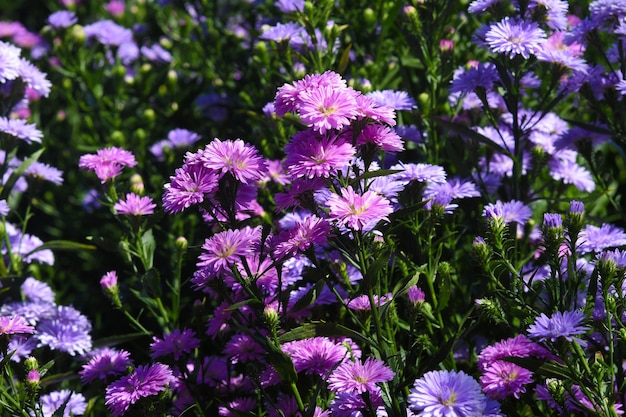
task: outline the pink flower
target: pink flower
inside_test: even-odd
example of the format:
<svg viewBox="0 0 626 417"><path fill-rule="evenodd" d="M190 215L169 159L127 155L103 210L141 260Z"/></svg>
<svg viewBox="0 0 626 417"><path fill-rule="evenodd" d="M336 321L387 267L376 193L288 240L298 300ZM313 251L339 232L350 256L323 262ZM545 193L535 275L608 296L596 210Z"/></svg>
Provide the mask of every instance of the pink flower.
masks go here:
<svg viewBox="0 0 626 417"><path fill-rule="evenodd" d="M303 177L308 178L320 177L327 178L334 173L349 165L357 150L341 136L334 134L329 134L319 137L310 131L303 131L295 134L285 148L286 158L284 164L290 177L295 178Z"/></svg>
<svg viewBox="0 0 626 417"><path fill-rule="evenodd" d="M113 206L115 214L122 214L138 216L153 214L156 206L150 196L139 196L133 193L126 193L126 200L121 200Z"/></svg>
<svg viewBox="0 0 626 417"><path fill-rule="evenodd" d="M328 86L302 92L299 96L300 104L298 109L302 122L323 134L327 131L333 129L340 129L350 124L350 120L356 118L357 114L357 109L356 100L357 92L351 88L341 89L336 89Z"/></svg>
<svg viewBox="0 0 626 417"><path fill-rule="evenodd" d="M22 333L26 333L30 334L34 333L34 328L25 321L22 317L18 316L8 317L10 316L2 316L0 319L0 335L5 335Z"/></svg>
<svg viewBox="0 0 626 417"><path fill-rule="evenodd" d="M251 255L254 251L259 236L258 229L253 229L249 227L242 228L244 229L227 230L214 235L210 238L206 239L202 247L204 251L199 257L200 262L196 266L207 268L216 273L228 270L243 256Z"/></svg>
<svg viewBox="0 0 626 417"><path fill-rule="evenodd" d="M341 189L341 195L336 194L332 194L326 202L326 206L330 209L329 217L340 224L356 230L369 230L375 226L375 224L382 220L390 221L387 216L393 212L390 202L385 198L372 191L367 191L361 195L357 193L350 187Z"/></svg>
<svg viewBox="0 0 626 417"><path fill-rule="evenodd" d="M377 388L376 384L389 381L394 377L395 373L386 365L381 360L373 358L368 358L364 363L347 361L335 369L328 380L328 388L333 391L338 392L355 392L361 394L367 392L375 392Z"/></svg>
<svg viewBox="0 0 626 417"><path fill-rule="evenodd" d="M204 167L219 171L223 174L229 173L239 181L246 184L252 182L262 180L265 175L266 167L264 159L260 156L255 148L250 145L244 143L241 139L220 141L222 140L215 138L212 142L207 145L204 150L200 151L199 156Z"/></svg>
<svg viewBox="0 0 626 417"><path fill-rule="evenodd" d="M98 150L96 154L87 154L80 157L79 163L79 167L90 171L94 171L103 184L109 180L119 175L123 167L133 167L137 165L134 155L130 152L116 147L110 147Z"/></svg>

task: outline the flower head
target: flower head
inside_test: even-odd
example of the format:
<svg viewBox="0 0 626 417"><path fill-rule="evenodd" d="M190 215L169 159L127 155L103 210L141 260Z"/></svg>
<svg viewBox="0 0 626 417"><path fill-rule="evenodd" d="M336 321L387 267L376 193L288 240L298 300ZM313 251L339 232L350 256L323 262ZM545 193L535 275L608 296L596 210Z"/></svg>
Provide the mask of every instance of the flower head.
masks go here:
<svg viewBox="0 0 626 417"><path fill-rule="evenodd" d="M322 86L318 88L306 90L299 94L298 112L303 123L322 134L332 129L340 129L350 124L350 120L356 118L357 112L356 92L350 88L340 89L336 89L329 86Z"/></svg>
<svg viewBox="0 0 626 417"><path fill-rule="evenodd" d="M137 216L149 215L154 213L154 208L157 206L153 202L152 198L148 196L140 196L133 193L126 193L126 200L121 200L115 204L113 208L116 214L121 214Z"/></svg>
<svg viewBox="0 0 626 417"><path fill-rule="evenodd" d="M0 335L21 334L26 333L33 334L35 329L25 321L22 317L18 316L9 317L7 316L0 316Z"/></svg>
<svg viewBox="0 0 626 417"><path fill-rule="evenodd" d="M265 162L256 149L250 145L246 144L240 139L223 141L217 138L216 138L199 153L199 158L205 167L220 172L223 174L229 173L239 181L246 184L252 182L260 180L264 177L266 168Z"/></svg>
<svg viewBox="0 0 626 417"><path fill-rule="evenodd" d="M503 360L498 360L491 363L488 368L484 370L480 380L480 384L484 392L491 397L495 399L502 399L511 395L518 399L522 393L526 392L526 385L532 382L532 372L513 363Z"/></svg>
<svg viewBox="0 0 626 417"><path fill-rule="evenodd" d="M603 224L602 226L586 225L582 230L578 238L577 245L579 253L600 252L604 249L626 245L626 233L622 228L609 224Z"/></svg>
<svg viewBox="0 0 626 417"><path fill-rule="evenodd" d="M546 35L544 31L540 29L537 23L529 21L518 21L505 17L502 21L493 24L485 35L485 39L493 52L505 54L512 58L520 54L523 58L527 59L538 50L543 42Z"/></svg>
<svg viewBox="0 0 626 417"><path fill-rule="evenodd" d="M168 355L173 355L174 360L178 360L183 353L188 353L199 346L200 340L195 337L195 333L189 329L175 329L169 333L163 335L163 339L153 337L153 342L150 346L152 352L151 357L152 359Z"/></svg>
<svg viewBox="0 0 626 417"><path fill-rule="evenodd" d="M285 158L284 165L290 177L293 178L305 177L310 179L316 177L328 178L331 175L347 166L352 160L356 152L355 148L341 135L328 133L319 137L309 130L295 134L285 148L286 160Z"/></svg>
<svg viewBox="0 0 626 417"><path fill-rule="evenodd" d="M330 211L329 215L331 219L342 225L344 225L356 230L368 230L375 226L375 224L382 220L388 220L387 216L393 212L390 202L385 197L381 196L374 192L368 191L362 194L357 193L350 187L341 189L341 195L333 194L327 199L326 204Z"/></svg>
<svg viewBox="0 0 626 417"><path fill-rule="evenodd" d="M420 416L429 417L443 417L480 416L484 414L486 406L486 399L480 388L479 384L470 376L461 371L430 371L416 381L408 397L409 409L418 412Z"/></svg>
<svg viewBox="0 0 626 417"><path fill-rule="evenodd" d="M62 390L60 391L55 391L42 396L40 400L42 413L44 417L61 416L66 417L83 415L87 408L87 403L84 396L78 393L74 393L68 390ZM63 413L59 415L58 411L63 409Z"/></svg>
<svg viewBox="0 0 626 417"><path fill-rule="evenodd" d="M385 90L380 91L373 91L367 94L367 96L373 99L379 106L387 106L397 111L404 110L411 110L417 107L415 100L409 96L407 92L403 91Z"/></svg>
<svg viewBox="0 0 626 417"><path fill-rule="evenodd" d="M367 392L376 392L377 388L376 384L389 381L393 378L395 374L383 361L373 358L368 358L363 362L359 361L355 362L349 361L343 363L335 369L328 379L328 388L333 391L338 392L355 392L359 394Z"/></svg>
<svg viewBox="0 0 626 417"><path fill-rule="evenodd" d="M117 147L109 147L97 151L96 154L87 154L80 157L79 163L79 167L95 172L96 176L100 179L103 184L109 180L114 178L120 174L123 167L133 167L137 165L134 155L130 152Z"/></svg>
<svg viewBox="0 0 626 417"><path fill-rule="evenodd" d="M126 371L127 367L132 366L133 362L130 358L130 353L124 350L118 350L110 348L105 348L96 352L91 358L87 364L83 365L83 369L79 372L82 383L88 383L98 379L105 380L110 376L120 375Z"/></svg>
<svg viewBox="0 0 626 417"><path fill-rule="evenodd" d="M24 141L29 144L34 142L41 143L42 133L38 130L34 124L30 124L22 119L11 119L4 117L0 117L0 132L15 137Z"/></svg>
<svg viewBox="0 0 626 417"><path fill-rule="evenodd" d="M252 254L257 245L258 236L258 229L253 229L248 226L242 229L228 230L219 233L205 240L205 242L202 246L203 252L199 257L200 262L197 264L199 267L208 268L216 273L222 272L230 269L230 266L235 264L243 256L247 256Z"/></svg>
<svg viewBox="0 0 626 417"><path fill-rule="evenodd" d="M558 338L562 337L569 341L578 343L585 346L586 342L575 336L581 335L587 332L588 326L582 325L586 319L586 315L580 311L566 311L564 312L557 312L553 314L548 318L545 313L542 313L528 329L528 333L530 337L543 341L549 340L555 343Z"/></svg>
<svg viewBox="0 0 626 417"><path fill-rule="evenodd" d="M66 10L61 10L51 14L48 18L48 24L53 27L58 29L59 28L66 28L75 24L78 20L76 16L73 12Z"/></svg>

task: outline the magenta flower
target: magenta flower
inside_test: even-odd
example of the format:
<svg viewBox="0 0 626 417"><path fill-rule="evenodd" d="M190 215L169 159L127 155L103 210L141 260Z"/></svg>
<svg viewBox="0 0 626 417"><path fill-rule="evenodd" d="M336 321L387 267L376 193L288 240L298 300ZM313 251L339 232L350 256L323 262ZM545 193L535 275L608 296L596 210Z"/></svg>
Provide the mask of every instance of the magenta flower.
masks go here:
<svg viewBox="0 0 626 417"><path fill-rule="evenodd" d="M128 367L133 365L133 362L130 358L130 353L124 350L118 350L110 348L104 348L93 355L87 364L83 365L83 369L79 372L82 383L88 383L98 379L106 380L108 376L112 376L119 375L125 372Z"/></svg>
<svg viewBox="0 0 626 417"><path fill-rule="evenodd" d="M239 261L241 257L247 256L253 254L259 237L258 230L247 227L242 229L228 230L219 233L205 240L205 242L202 246L203 252L199 257L200 262L197 263L197 266L211 269L214 273L218 273L229 270L232 265Z"/></svg>
<svg viewBox="0 0 626 417"><path fill-rule="evenodd" d="M321 378L326 378L331 370L340 362L345 358L348 353L347 348L339 343L335 343L326 337L315 337L286 343L280 348L292 358L296 371L308 374L318 374Z"/></svg>
<svg viewBox="0 0 626 417"><path fill-rule="evenodd" d="M284 164L288 173L291 178L295 178L304 177L310 179L317 177L327 178L350 164L356 152L355 148L343 138L345 137L335 134L327 134L319 137L309 130L295 134L285 148L286 157Z"/></svg>
<svg viewBox="0 0 626 417"><path fill-rule="evenodd" d="M512 58L519 55L527 59L539 49L544 41L546 35L544 31L540 29L537 23L529 21L516 21L506 16L502 21L493 24L485 35L485 40L489 45L491 50L496 53L502 53Z"/></svg>
<svg viewBox="0 0 626 417"><path fill-rule="evenodd" d="M25 321L22 317L18 316L8 317L10 316L0 316L0 335L21 334L26 333L30 334L34 333L34 328Z"/></svg>
<svg viewBox="0 0 626 417"><path fill-rule="evenodd" d="M162 356L173 355L174 360L178 360L183 353L188 353L199 346L200 340L195 337L195 333L189 329L175 329L168 334L164 334L163 339L159 339L153 336L153 342L150 346L152 352L150 356L154 359Z"/></svg>
<svg viewBox="0 0 626 417"><path fill-rule="evenodd" d="M398 152L404 150L404 145L400 136L393 130L390 127L379 124L372 124L365 127L361 132L357 139L357 143L360 145L371 143L375 145L378 149L389 152Z"/></svg>
<svg viewBox="0 0 626 417"><path fill-rule="evenodd" d="M395 374L384 362L378 359L369 357L363 363L359 361L355 362L347 361L337 367L328 379L328 388L333 391L338 392L355 392L359 394L367 392L374 392L378 389L376 384L392 380Z"/></svg>
<svg viewBox="0 0 626 417"><path fill-rule="evenodd" d="M106 396L105 403L114 416L117 417L125 413L132 404L134 404L142 398L155 395L167 389L168 385L176 380L170 368L164 364L158 363L151 364L153 365L138 366L132 374L123 377L119 380L112 383L106 388Z"/></svg>
<svg viewBox="0 0 626 417"><path fill-rule="evenodd" d="M355 230L369 230L375 226L375 224L382 220L390 221L387 216L393 212L390 202L385 198L372 191L367 191L361 195L357 193L350 187L341 189L341 195L333 194L326 200L326 205L330 211L329 215L330 219Z"/></svg>
<svg viewBox="0 0 626 417"><path fill-rule="evenodd" d="M292 229L282 232L278 235L274 250L275 256L279 259L290 256L294 256L299 252L303 252L313 245L322 245L326 243L331 230L330 224L326 220L321 219L314 215L309 215L302 222L298 222Z"/></svg>
<svg viewBox="0 0 626 417"><path fill-rule="evenodd" d="M362 295L352 299L347 303L347 307L352 310L361 311L367 311L371 310L371 304L368 295ZM391 292L381 296L375 295L373 296L375 305L378 307L387 303L393 299Z"/></svg>
<svg viewBox="0 0 626 417"><path fill-rule="evenodd" d="M165 191L163 195L163 206L166 212L171 213L179 213L193 205L203 202L208 195L216 191L218 187L219 176L217 172L206 168L199 164L186 164L181 168L176 169L174 176L170 177L170 183L164 185Z"/></svg>
<svg viewBox="0 0 626 417"><path fill-rule="evenodd" d="M314 89L327 86L337 90L347 90L346 81L338 74L332 71L328 71L322 74L318 74L306 75L303 79L296 81L292 84L286 84L279 88L276 94L275 101L275 109L276 113L279 117L283 117L287 112L296 112L300 105L300 94L309 89Z"/></svg>
<svg viewBox="0 0 626 417"><path fill-rule="evenodd" d="M142 196L132 193L126 193L126 200L121 200L115 204L113 208L116 214L121 214L137 216L149 215L154 213L154 208L157 206L153 202L152 198L148 196Z"/></svg>
<svg viewBox="0 0 626 417"><path fill-rule="evenodd" d="M323 86L318 88L306 90L299 94L299 101L298 112L303 123L322 134L332 129L340 129L350 124L350 120L356 118L357 114L356 91L349 88L341 89L337 89L327 86Z"/></svg>
<svg viewBox="0 0 626 417"><path fill-rule="evenodd" d="M502 360L498 360L489 364L488 368L484 370L480 380L480 384L484 393L488 395L492 398L500 400L511 395L518 399L522 393L526 393L526 385L533 381L532 372L513 363Z"/></svg>
<svg viewBox="0 0 626 417"><path fill-rule="evenodd" d="M109 289L114 287L117 286L118 281L118 277L116 271L110 271L103 275L100 281L100 284L103 289Z"/></svg>
<svg viewBox="0 0 626 417"><path fill-rule="evenodd" d="M117 147L109 147L97 151L96 154L87 154L80 157L79 163L79 167L95 172L96 176L100 179L103 184L109 180L114 178L120 174L123 167L133 167L137 165L134 155L130 152Z"/></svg>
<svg viewBox="0 0 626 417"><path fill-rule="evenodd" d="M266 166L264 159L259 155L257 150L250 145L244 143L241 139L220 141L222 140L215 138L212 142L207 145L199 154L200 159L205 167L211 169L221 172L222 175L228 173L244 184L260 180L265 176Z"/></svg>

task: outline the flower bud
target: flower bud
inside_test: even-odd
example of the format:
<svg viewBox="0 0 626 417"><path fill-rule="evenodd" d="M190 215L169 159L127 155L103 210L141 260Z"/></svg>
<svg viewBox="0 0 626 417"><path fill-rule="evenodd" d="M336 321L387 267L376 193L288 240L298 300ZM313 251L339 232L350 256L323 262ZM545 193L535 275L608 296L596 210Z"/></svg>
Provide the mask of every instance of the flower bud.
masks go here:
<svg viewBox="0 0 626 417"><path fill-rule="evenodd" d="M180 236L176 239L175 244L176 248L181 252L185 252L187 250L188 246L188 241L184 236Z"/></svg>
<svg viewBox="0 0 626 417"><path fill-rule="evenodd" d="M37 391L41 386L40 381L41 377L40 373L37 369L33 369L28 372L26 379L26 383L27 387L31 390L31 392Z"/></svg>
<svg viewBox="0 0 626 417"><path fill-rule="evenodd" d="M25 359L24 364L25 367L27 371L37 370L39 367L38 361L34 356L30 356Z"/></svg>
<svg viewBox="0 0 626 417"><path fill-rule="evenodd" d="M71 28L69 32L70 36L70 38L74 40L78 43L84 43L86 39L86 37L83 26L79 25L80 24L76 24L71 27Z"/></svg>
<svg viewBox="0 0 626 417"><path fill-rule="evenodd" d="M141 175L140 175L136 173L131 176L130 180L131 186L131 191L136 194L140 196L144 194L145 190L144 184Z"/></svg>

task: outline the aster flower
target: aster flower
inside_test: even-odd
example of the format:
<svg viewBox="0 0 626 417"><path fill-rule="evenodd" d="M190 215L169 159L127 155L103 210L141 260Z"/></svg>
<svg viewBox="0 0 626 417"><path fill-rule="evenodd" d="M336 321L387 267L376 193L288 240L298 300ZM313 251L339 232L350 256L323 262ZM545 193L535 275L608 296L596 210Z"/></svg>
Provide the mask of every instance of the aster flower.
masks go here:
<svg viewBox="0 0 626 417"><path fill-rule="evenodd" d="M391 166L390 170L398 170L403 171L392 175L400 180L408 182L412 181L423 182L430 182L443 183L446 178L445 170L441 166L426 164L400 163Z"/></svg>
<svg viewBox="0 0 626 417"><path fill-rule="evenodd" d="M562 337L571 342L576 342L583 346L586 346L586 342L576 336L581 335L587 332L589 327L582 324L586 319L586 315L580 311L567 311L563 312L557 312L553 314L548 318L544 312L534 320L536 321L528 327L528 332L529 336L538 340L556 342L557 339Z"/></svg>
<svg viewBox="0 0 626 417"><path fill-rule="evenodd" d="M385 90L380 91L373 91L367 94L367 96L373 99L378 104L382 106L387 106L397 111L405 110L409 111L417 107L415 100L409 96L407 92L403 91Z"/></svg>
<svg viewBox="0 0 626 417"><path fill-rule="evenodd" d="M216 191L218 187L219 176L217 172L206 168L199 164L186 164L182 168L175 169L175 175L170 177L170 183L164 184L163 205L165 211L172 214L181 212L193 205L201 203L212 193Z"/></svg>
<svg viewBox="0 0 626 417"><path fill-rule="evenodd" d="M379 124L372 124L365 127L361 132L357 138L357 144L362 145L370 143L374 144L380 150L388 152L398 152L404 150L404 145L402 140L398 134L393 130L390 127Z"/></svg>
<svg viewBox="0 0 626 417"><path fill-rule="evenodd" d="M239 397L225 404L218 407L218 415L226 417L237 417L249 413L253 410L258 406L256 399L247 397Z"/></svg>
<svg viewBox="0 0 626 417"><path fill-rule="evenodd" d="M394 109L388 106L379 104L372 98L361 94L356 97L357 113L357 118L360 119L366 118L379 123L384 123L390 126L395 126L396 122L395 117L396 117Z"/></svg>
<svg viewBox="0 0 626 417"><path fill-rule="evenodd" d="M504 203L499 200L495 203L491 203L486 206L483 211L483 216L488 219L493 218L503 218L505 225L511 222L515 222L523 225L532 217L532 210L521 202L514 200Z"/></svg>
<svg viewBox="0 0 626 417"><path fill-rule="evenodd" d="M273 26L269 26L265 28L259 37L259 39L268 40L277 42L290 41L294 40L298 44L293 47L301 46L303 37L306 32L305 28L294 22L290 22L286 23L278 23Z"/></svg>
<svg viewBox="0 0 626 417"><path fill-rule="evenodd" d="M29 300L33 302L38 302L54 304L55 300L55 295L51 287L46 283L39 281L32 277L28 277L22 284L20 288L25 297Z"/></svg>
<svg viewBox="0 0 626 417"><path fill-rule="evenodd" d="M112 383L106 388L106 395L105 404L115 417L121 416L129 409L130 405L134 404L142 398L155 395L167 389L168 385L175 381L172 371L168 366L160 363L143 366L138 366L132 374L123 377L119 380Z"/></svg>
<svg viewBox="0 0 626 417"><path fill-rule="evenodd" d="M376 384L386 382L392 380L395 374L384 362L378 359L369 357L364 362L358 361L354 362L350 361L345 362L338 366L332 373L328 379L328 387L331 391L340 392L355 392L359 394L367 392L375 392L377 388Z"/></svg>
<svg viewBox="0 0 626 417"><path fill-rule="evenodd" d="M32 178L37 180L41 180L50 182L56 185L61 185L63 182L63 172L60 170L47 164L35 161L23 172L27 177Z"/></svg>
<svg viewBox="0 0 626 417"><path fill-rule="evenodd" d="M274 6L284 13L289 13L297 11L304 11L304 0L277 0L274 4Z"/></svg>
<svg viewBox="0 0 626 417"><path fill-rule="evenodd" d="M78 20L76 16L73 12L66 10L62 10L55 12L50 15L47 20L48 24L54 28L58 29L61 28L66 28L75 24Z"/></svg>
<svg viewBox="0 0 626 417"><path fill-rule="evenodd" d="M592 225L587 225L584 227L579 235L577 243L578 252L582 254L592 252L598 253L608 248L626 245L626 234L622 228L609 224L604 224L599 227Z"/></svg>
<svg viewBox="0 0 626 417"><path fill-rule="evenodd" d="M133 365L133 361L130 358L130 353L124 350L118 350L108 347L95 352L87 364L83 365L82 370L79 372L82 383L89 383L98 379L105 380L110 376L115 376L124 373L128 367Z"/></svg>
<svg viewBox="0 0 626 417"><path fill-rule="evenodd" d="M424 417L447 417L470 416L480 416L484 414L486 406L486 399L480 388L479 384L470 376L461 371L430 371L416 381L408 397L409 408Z"/></svg>
<svg viewBox="0 0 626 417"><path fill-rule="evenodd" d="M72 392L69 390L63 390L59 391L54 391L41 397L39 401L41 405L41 410L44 417L60 416L65 417L83 415L87 408L87 403L85 397L81 394ZM62 415L58 411L62 409Z"/></svg>
<svg viewBox="0 0 626 417"><path fill-rule="evenodd" d="M363 396L355 392L340 392L336 393L330 405L331 415L333 417L353 417L362 416L363 410L374 412L383 405L383 400L381 396L380 389L376 388L374 391L368 392L369 398L369 404L364 400ZM377 416L381 414L376 413Z"/></svg>
<svg viewBox="0 0 626 417"><path fill-rule="evenodd" d="M117 286L118 281L118 277L116 271L110 271L101 277L100 284L104 289L110 289Z"/></svg>
<svg viewBox="0 0 626 417"><path fill-rule="evenodd" d="M331 230L330 224L324 219L319 218L313 214L298 222L293 228L281 232L277 237L275 242L274 251L275 256L279 259L294 255L299 252L303 252L313 245L322 245L326 243L330 234Z"/></svg>
<svg viewBox="0 0 626 417"><path fill-rule="evenodd" d="M142 56L151 61L157 63L169 63L173 60L171 53L158 44L154 44L150 46L141 46L140 51Z"/></svg>
<svg viewBox="0 0 626 417"><path fill-rule="evenodd" d="M535 22L523 21L517 21L506 16L502 21L491 25L489 30L485 35L485 39L489 46L492 52L505 54L512 58L519 55L527 59L538 50L545 39L546 34Z"/></svg>
<svg viewBox="0 0 626 417"><path fill-rule="evenodd" d="M626 5L619 0L593 0L589 6L590 20L597 26L602 26L607 22L612 25L622 20L626 17Z"/></svg>
<svg viewBox="0 0 626 417"><path fill-rule="evenodd" d="M526 385L533 381L532 372L513 363L502 360L498 360L490 363L488 368L484 370L480 378L480 384L484 393L495 399L501 400L511 395L519 400L520 395L526 392Z"/></svg>
<svg viewBox="0 0 626 417"><path fill-rule="evenodd" d="M137 165L134 155L130 152L117 147L109 147L97 151L96 154L88 154L80 156L79 167L91 171L95 172L96 176L100 179L102 184L106 183L109 180L114 178L120 174L123 167L133 167Z"/></svg>
<svg viewBox="0 0 626 417"><path fill-rule="evenodd" d="M125 200L118 201L113 207L115 214L122 215L142 216L145 215L153 214L156 206L153 202L152 198L148 196L142 196L132 193L127 193Z"/></svg>
<svg viewBox="0 0 626 417"><path fill-rule="evenodd" d="M250 145L244 143L241 139L220 141L222 140L216 138L199 153L199 155L204 167L219 171L223 174L229 173L236 179L245 184L256 181L261 180L265 174L266 167L264 159L259 155L257 150Z"/></svg>
<svg viewBox="0 0 626 417"><path fill-rule="evenodd" d="M303 177L311 179L315 177L327 178L350 164L356 152L355 148L341 135L328 133L319 137L312 132L308 130L296 133L285 147L286 158L284 162L284 165L290 177L295 178Z"/></svg>
<svg viewBox="0 0 626 417"><path fill-rule="evenodd" d="M0 41L0 82L4 83L8 81L16 79L19 75L20 57L21 49L11 44Z"/></svg>
<svg viewBox="0 0 626 417"><path fill-rule="evenodd" d="M501 2L503 0L474 0L469 4L468 11L470 13L478 13L486 11L488 8L496 4Z"/></svg>
<svg viewBox="0 0 626 417"><path fill-rule="evenodd" d="M480 63L477 65L455 72L449 91L452 93L457 93L468 94L474 92L476 88L483 88L487 91L492 90L494 83L500 80L495 65L491 63Z"/></svg>
<svg viewBox="0 0 626 417"><path fill-rule="evenodd" d="M584 59L574 55L573 52L568 49L559 49L541 48L535 52L538 61L551 63L563 71L574 71L583 73L587 73L588 65Z"/></svg>
<svg viewBox="0 0 626 417"><path fill-rule="evenodd" d="M132 42L133 42L133 35L132 31L117 24L110 20L102 20L91 24L84 26L83 30L87 39L96 38L102 45L119 46Z"/></svg>
<svg viewBox="0 0 626 417"><path fill-rule="evenodd" d="M484 348L478 357L478 366L481 371L487 370L491 363L506 357L516 357L523 358L531 356L542 358L550 357L549 352L534 342L524 335L519 335L512 338L506 339Z"/></svg>
<svg viewBox="0 0 626 417"><path fill-rule="evenodd" d="M24 318L17 316L9 317L11 316L0 316L0 335L24 334L25 333L30 334L34 333L35 329L24 320Z"/></svg>
<svg viewBox="0 0 626 417"><path fill-rule="evenodd" d="M92 342L90 334L91 328L91 324L85 316L72 307L66 306L58 306L54 314L41 320L37 326L37 331L36 336L42 346L47 346L54 350L65 352L73 356L87 352L92 349Z"/></svg>
<svg viewBox="0 0 626 417"><path fill-rule="evenodd" d="M350 124L350 120L356 118L357 114L356 92L349 88L341 89L337 89L327 86L321 86L317 88L305 90L299 94L298 111L301 119L304 124L323 134L332 129L340 129Z"/></svg>
<svg viewBox="0 0 626 417"><path fill-rule="evenodd" d="M156 143L150 147L150 152L156 156L158 160L164 160L165 156L163 152L167 149L183 149L191 146L200 140L202 138L198 134L188 130L177 128L179 129L174 129L168 132L167 138Z"/></svg>
<svg viewBox="0 0 626 417"><path fill-rule="evenodd" d="M36 127L34 124L30 124L22 119L11 119L0 116L0 132L20 139L29 144L35 142L40 143L43 135Z"/></svg>
<svg viewBox="0 0 626 417"><path fill-rule="evenodd" d="M367 295L362 295L356 297L349 301L348 301L346 305L349 309L359 311L370 311L372 306ZM375 295L373 296L374 300L374 304L378 307L387 303L393 299L392 293L389 293L381 296Z"/></svg>
<svg viewBox="0 0 626 417"><path fill-rule="evenodd" d="M348 349L343 345L336 343L325 337L315 337L286 343L280 348L292 358L296 371L308 374L316 374L325 379L331 370L340 362L346 358L348 354Z"/></svg>
<svg viewBox="0 0 626 417"><path fill-rule="evenodd" d="M152 352L150 356L154 359L162 356L173 355L174 360L178 360L183 353L188 353L199 346L200 340L195 337L195 333L189 329L175 329L169 333L163 335L163 339L153 337L153 343L149 346Z"/></svg>
<svg viewBox="0 0 626 417"><path fill-rule="evenodd" d="M371 191L367 191L361 195L357 193L350 187L340 189L341 195L332 193L325 204L330 210L329 216L331 220L356 230L369 230L377 223L382 220L389 221L387 216L393 212L390 202L385 198Z"/></svg>
<svg viewBox="0 0 626 417"><path fill-rule="evenodd" d="M572 184L581 191L592 192L595 188L595 183L593 180L591 173L584 168L573 161L559 158L552 158L549 164L551 175L556 180L561 180L566 184Z"/></svg>
<svg viewBox="0 0 626 417"><path fill-rule="evenodd" d="M279 117L283 117L287 112L297 112L300 102L300 94L310 89L316 89L322 87L331 87L332 89L346 91L347 87L346 81L337 73L331 71L327 71L322 74L307 74L303 79L295 81L293 84L285 84L277 90L275 101L275 109L276 113Z"/></svg>
<svg viewBox="0 0 626 417"><path fill-rule="evenodd" d="M0 217L6 217L10 211L10 207L7 202L6 200L0 200Z"/></svg>
<svg viewBox="0 0 626 417"><path fill-rule="evenodd" d="M235 333L226 344L223 351L223 354L230 359L232 363L242 363L259 360L266 354L265 349L254 340L250 335L242 333Z"/></svg>
<svg viewBox="0 0 626 417"><path fill-rule="evenodd" d="M430 198L441 193L447 193L452 199L461 198L468 198L480 196L480 193L474 183L468 180L464 180L459 178L452 178L442 183L433 183L435 182L428 183L424 192L424 198Z"/></svg>
<svg viewBox="0 0 626 417"><path fill-rule="evenodd" d="M199 257L199 261L196 266L210 269L215 273L223 272L229 269L231 265L240 260L240 257L251 255L255 250L259 236L259 230L246 227L242 229L228 230L214 235L210 238L206 239L202 246L203 252Z"/></svg>

